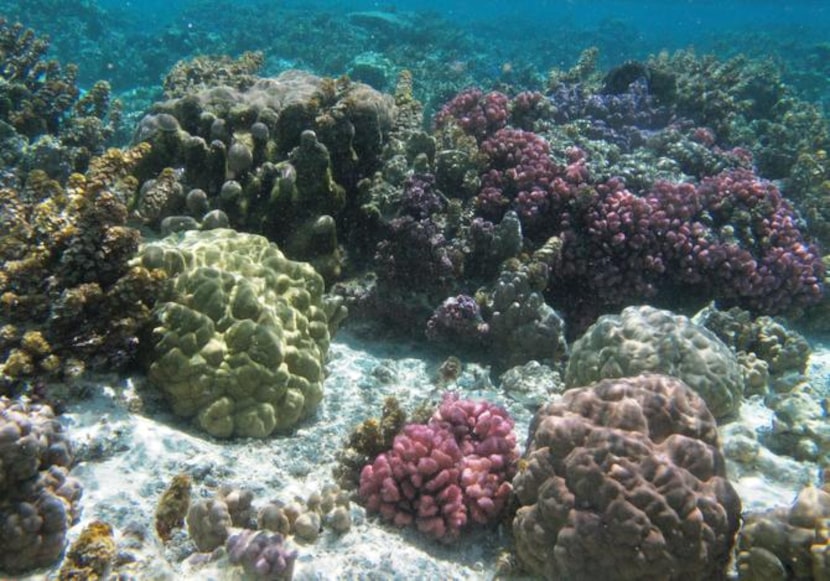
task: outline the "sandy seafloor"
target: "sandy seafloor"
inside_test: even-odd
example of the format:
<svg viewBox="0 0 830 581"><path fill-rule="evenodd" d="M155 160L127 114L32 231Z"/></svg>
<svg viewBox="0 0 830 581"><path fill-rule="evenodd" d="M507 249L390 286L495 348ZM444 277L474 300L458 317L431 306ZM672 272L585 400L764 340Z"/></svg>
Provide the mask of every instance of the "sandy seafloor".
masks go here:
<svg viewBox="0 0 830 581"><path fill-rule="evenodd" d="M343 331L335 338L330 351L324 399L316 415L291 435L262 440L217 441L201 435L162 411L161 402L145 401L143 412L133 412L138 395L147 391L140 380L99 379L87 385L88 398L70 403L62 419L76 447L79 461L70 473L84 484L81 521L71 529L68 540L73 541L86 523L99 518L114 525L121 554L135 561L117 569L135 579L241 579L239 572L223 558L196 567L185 558L196 550L181 530L166 547L155 537L153 516L158 499L175 474L186 472L194 479L193 499L211 497L219 485L228 484L253 490L255 507L275 498L286 501L307 496L331 481L335 455L354 426L370 416L378 416L384 399L392 394L408 411L429 396L437 401L444 390L433 381L440 361L404 344L371 344ZM352 502L353 528L341 536L328 530L313 544L290 543L299 551L293 579L351 579L374 580L409 579L492 579L495 573L498 559L510 542L502 528L475 532L449 547L430 541L412 530L397 530L366 517L364 509ZM740 471L730 463L730 475L748 511L789 504L803 484L818 481L817 467L764 453L756 469ZM484 398L504 406L514 417L520 444L523 448L533 411L501 391L483 368L471 364L454 387L466 398ZM815 346L809 368L810 382L823 393L830 393L830 345ZM742 421L757 430L767 429L773 418L758 401L747 401L742 407ZM59 565L52 570L31 575L27 579L55 578Z"/></svg>

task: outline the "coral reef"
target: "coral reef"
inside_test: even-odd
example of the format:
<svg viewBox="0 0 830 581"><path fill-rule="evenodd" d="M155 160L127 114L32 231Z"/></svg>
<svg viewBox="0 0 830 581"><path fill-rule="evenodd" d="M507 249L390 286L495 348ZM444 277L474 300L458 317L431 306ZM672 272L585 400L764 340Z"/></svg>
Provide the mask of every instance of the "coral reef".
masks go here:
<svg viewBox="0 0 830 581"><path fill-rule="evenodd" d="M674 301L685 301L699 308L708 299L747 308L758 314L800 314L803 308L821 301L824 270L817 247L811 243L790 203L784 200L777 187L751 171L751 154L742 149L719 149L707 129L695 126L664 128L659 138L645 133L638 138L601 133L592 141L565 139L554 129L562 122L595 124L607 133L627 126L636 132L641 114L659 127L670 115L633 84L622 97L615 94L582 94L583 89L558 88L561 94L522 93L510 100L472 90L461 93L436 116L438 142L457 151L469 149L469 138L479 145L467 156L480 159L480 182L474 200L474 213L494 228L513 211L518 216L526 250L537 251L553 237L560 239L559 259L551 267L546 297L554 307L561 308L572 332L584 329L595 317L616 307L671 295ZM592 144L599 143L636 152L658 150L676 141L680 131L688 133L689 148L672 153L679 168L684 167L691 175L679 171L645 179L616 165L607 165ZM475 245L467 241L489 230L472 224L454 245L474 257ZM648 167L667 167L656 159L641 161ZM432 214L431 222L441 224L445 211ZM437 183L459 183L458 178L440 178ZM574 130L590 137L592 130L579 126Z"/></svg>
<svg viewBox="0 0 830 581"><path fill-rule="evenodd" d="M285 431L312 414L322 398L323 364L330 340L329 322L335 322L337 304L324 302L322 278L307 264L290 261L263 237L224 229L202 232L190 231L143 247L138 261L149 269L163 269L172 279L171 296L157 307L153 351L148 362L148 377L164 392L175 414L194 420L195 425L215 437L247 436L264 437L275 431Z"/></svg>
<svg viewBox="0 0 830 581"><path fill-rule="evenodd" d="M80 508L81 484L66 474L74 459L70 442L49 406L0 397L0 520L0 544L4 548L0 555L0 571L16 574L54 564L63 552L67 530L78 520Z"/></svg>
<svg viewBox="0 0 830 581"><path fill-rule="evenodd" d="M604 378L618 378L634 376L644 372L657 372L677 377L697 393L706 403L708 410L719 420L735 415L739 409L744 387L743 376L735 354L708 329L694 324L686 317L648 306L626 308L618 315L603 315L573 345L564 380L568 387L584 386Z"/></svg>
<svg viewBox="0 0 830 581"><path fill-rule="evenodd" d="M85 172L92 156L102 154L106 142L120 124L120 104L110 102L110 88L108 83L99 80L83 95L77 84L77 67L73 65L62 66L58 61L46 59L50 41L18 23L12 25L0 17L0 52L2 85L0 89L0 121L5 126L4 139L6 143L14 142L17 147L3 147L2 155L8 167L18 165L26 169L40 169L48 172L51 177L64 181L72 172ZM15 133L18 139L11 139L9 133Z"/></svg>
<svg viewBox="0 0 830 581"><path fill-rule="evenodd" d="M511 491L509 481L515 473L518 454L512 420L504 411L488 403L457 399L457 395L448 394L427 424L407 424L395 438L391 450L381 454L362 469L360 480L359 494L369 512L379 512L383 519L400 527L413 524L422 532L433 538L447 542L457 538L468 525L494 523L505 507Z"/></svg>
<svg viewBox="0 0 830 581"><path fill-rule="evenodd" d="M65 187L40 172L31 172L23 189L0 188L2 234L0 238L0 295L2 302L0 313L2 366L0 372L4 389L14 388L24 379L35 376L58 377L76 374L85 368L121 369L131 361L136 351L139 335L163 286L163 273L128 264L139 246L140 232L126 225L127 211L124 201L136 184L128 174L146 151L146 145L124 151L112 149L102 156L93 159L86 174L73 174Z"/></svg>
<svg viewBox="0 0 830 581"><path fill-rule="evenodd" d="M541 408L531 424L527 451L513 483L519 505L513 524L518 559L527 572L549 579L633 579L654 578L677 579L724 579L740 517L740 500L725 477L725 463L720 451L716 423L702 399L677 378L647 374L623 379L607 379L587 387L568 390L562 398Z"/></svg>

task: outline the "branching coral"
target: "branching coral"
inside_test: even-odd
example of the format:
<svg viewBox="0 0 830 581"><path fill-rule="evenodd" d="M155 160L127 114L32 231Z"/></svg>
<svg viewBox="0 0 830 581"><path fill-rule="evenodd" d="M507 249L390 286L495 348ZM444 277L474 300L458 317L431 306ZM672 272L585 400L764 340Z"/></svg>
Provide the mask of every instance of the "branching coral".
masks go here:
<svg viewBox="0 0 830 581"><path fill-rule="evenodd" d="M138 248L139 233L126 225L127 212L124 201L134 182L127 174L146 151L146 145L128 151L112 150L92 160L87 175L74 174L65 187L40 172L32 172L23 190L7 188L0 191L5 227L0 237L0 292L3 309L0 315L4 332L0 347L3 353L3 380L7 386L26 376L61 374L70 359L75 367L83 360L88 366L124 366L134 354L139 331L149 318L151 306L160 294L164 278L160 273L127 265ZM37 344L25 339L38 332L41 338ZM29 365L20 365L27 358Z"/></svg>
<svg viewBox="0 0 830 581"><path fill-rule="evenodd" d="M362 469L359 493L369 512L379 512L383 519L400 527L414 524L422 532L436 539L447 541L454 540L469 523L485 524L495 522L506 505L511 490L509 480L515 472L518 453L512 421L504 410L485 402L462 400L451 394L445 397L441 405L427 424L407 424L393 442L392 449L379 455Z"/></svg>

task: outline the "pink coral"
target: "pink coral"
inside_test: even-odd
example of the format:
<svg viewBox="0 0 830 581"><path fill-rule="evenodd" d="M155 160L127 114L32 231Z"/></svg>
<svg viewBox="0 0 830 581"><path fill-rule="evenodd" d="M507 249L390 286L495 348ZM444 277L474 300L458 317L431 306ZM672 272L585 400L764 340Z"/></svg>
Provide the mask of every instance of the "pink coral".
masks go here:
<svg viewBox="0 0 830 581"><path fill-rule="evenodd" d="M563 172L554 164L549 155L549 145L545 139L532 132L508 128L500 130L481 144L481 151L489 160L490 169L482 177L482 188L477 198L477 205L480 212L489 218L500 218L512 204L526 225L537 224L550 218L550 214L561 207L573 194L572 184L565 183L562 176Z"/></svg>
<svg viewBox="0 0 830 581"><path fill-rule="evenodd" d="M453 123L462 129L465 133L474 137L480 141L507 125L509 116L508 97L502 93L495 91L484 93L478 88L470 88L458 94L439 111L435 119L436 127L440 129Z"/></svg>
<svg viewBox="0 0 830 581"><path fill-rule="evenodd" d="M821 299L824 269L818 249L807 242L800 231L795 214L773 183L760 179L751 170L737 169L706 178L696 187L686 184L657 183L649 196L649 202L655 209L655 228L667 229L663 252L671 272L678 281L708 287L715 296L760 312L775 314L814 303Z"/></svg>
<svg viewBox="0 0 830 581"><path fill-rule="evenodd" d="M394 440L392 449L381 454L361 471L359 494L369 512L378 512L383 519L401 527L415 524L419 530L436 539L453 540L469 522L484 524L496 521L511 493L510 481L515 474L518 454L512 420L504 410L487 402L460 400L455 394L448 394L427 424L408 424Z"/></svg>

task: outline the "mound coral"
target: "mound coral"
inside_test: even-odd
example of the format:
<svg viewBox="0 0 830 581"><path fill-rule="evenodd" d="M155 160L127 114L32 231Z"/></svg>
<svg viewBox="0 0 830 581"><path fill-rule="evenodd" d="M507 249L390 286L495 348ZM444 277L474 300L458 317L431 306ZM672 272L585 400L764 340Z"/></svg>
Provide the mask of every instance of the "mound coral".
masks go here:
<svg viewBox="0 0 830 581"><path fill-rule="evenodd" d="M686 317L648 306L626 308L618 315L602 315L573 346L565 377L567 387L583 386L604 378L630 377L645 372L658 372L677 377L694 390L706 403L709 411L719 419L735 414L739 408L744 386L742 373L735 354L708 329L694 324Z"/></svg>
<svg viewBox="0 0 830 581"><path fill-rule="evenodd" d="M284 547L282 534L276 533L270 534L264 531L256 531L246 529L232 535L227 539L226 548L231 563L240 565L246 574L255 579L272 580L291 580L293 573L294 563L298 554L296 550L290 550Z"/></svg>
<svg viewBox="0 0 830 581"><path fill-rule="evenodd" d="M73 461L73 453L68 439L50 407L0 397L0 545L4 548L0 553L0 572L17 573L51 565L57 561L64 549L66 532L79 516L80 484L66 474Z"/></svg>
<svg viewBox="0 0 830 581"><path fill-rule="evenodd" d="M703 400L678 379L660 375L646 374L631 378L604 380L592 386L569 390L558 400L541 408L532 422L524 466L513 481L519 507L513 522L518 560L530 572L548 579L699 579L723 579L739 524L740 500L725 477L725 463L719 447L717 427Z"/></svg>
<svg viewBox="0 0 830 581"><path fill-rule="evenodd" d="M260 236L221 229L202 232L192 231L144 246L139 261L148 268L164 270L172 279L172 296L156 309L158 324L148 370L149 379L165 393L176 415L193 419L197 426L215 437L265 437L276 430L285 431L313 413L322 398L323 364L330 340L331 305L323 300L323 280L309 264L287 260L277 247Z"/></svg>
<svg viewBox="0 0 830 581"><path fill-rule="evenodd" d="M515 473L518 454L512 420L505 411L489 403L457 399L456 395L448 394L427 424L407 424L395 439L391 450L381 454L361 471L359 494L369 512L379 512L383 519L401 527L413 524L422 532L437 540L448 541L454 540L469 523L485 524L497 521L511 493L509 481Z"/></svg>

